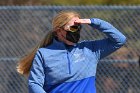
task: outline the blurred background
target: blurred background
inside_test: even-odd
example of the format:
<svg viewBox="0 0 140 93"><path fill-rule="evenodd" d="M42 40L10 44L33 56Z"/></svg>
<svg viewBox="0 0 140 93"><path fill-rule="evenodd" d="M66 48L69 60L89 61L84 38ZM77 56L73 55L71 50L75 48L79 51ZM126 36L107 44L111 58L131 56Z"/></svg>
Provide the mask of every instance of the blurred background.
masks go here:
<svg viewBox="0 0 140 93"><path fill-rule="evenodd" d="M107 21L114 25L118 29L127 37L127 43L120 49L114 53L100 61L97 68L97 79L96 83L97 89L97 93L140 93L140 66L139 68L140 63L139 59L140 53L140 0L67 0L69 1L63 0L0 0L0 93L28 93L27 84L27 78L21 75L16 72L16 66L21 57L31 50L32 50L35 45L43 38L44 34L52 29L51 25L52 19L59 11L66 10L73 10L79 12L82 16L82 18L99 18ZM106 37L101 33L93 29L89 26L83 26L81 33L81 40L95 40L100 39Z"/></svg>
<svg viewBox="0 0 140 93"><path fill-rule="evenodd" d="M75 0L77 1L73 0L0 0L0 5L138 5L140 4L140 0Z"/></svg>

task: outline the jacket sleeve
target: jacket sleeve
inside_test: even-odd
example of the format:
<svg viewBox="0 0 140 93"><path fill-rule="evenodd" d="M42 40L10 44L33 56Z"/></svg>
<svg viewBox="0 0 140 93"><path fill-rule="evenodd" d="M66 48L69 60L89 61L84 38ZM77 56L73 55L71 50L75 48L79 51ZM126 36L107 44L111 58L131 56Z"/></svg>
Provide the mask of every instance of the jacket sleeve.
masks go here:
<svg viewBox="0 0 140 93"><path fill-rule="evenodd" d="M93 51L98 51L97 54L99 58L100 59L107 56L113 52L121 47L126 41L126 37L119 31L113 26L109 23L103 20L95 18L91 18L93 19L89 19L91 20L91 24L90 25L94 28L105 34L106 34L107 38L100 40L99 40L88 42L88 45L90 45Z"/></svg>
<svg viewBox="0 0 140 93"><path fill-rule="evenodd" d="M41 54L38 50L37 53L36 53L32 63L32 68L31 66L30 74L28 79L28 83L29 93L46 93L43 88L44 83L44 79L45 75L44 75L43 60Z"/></svg>

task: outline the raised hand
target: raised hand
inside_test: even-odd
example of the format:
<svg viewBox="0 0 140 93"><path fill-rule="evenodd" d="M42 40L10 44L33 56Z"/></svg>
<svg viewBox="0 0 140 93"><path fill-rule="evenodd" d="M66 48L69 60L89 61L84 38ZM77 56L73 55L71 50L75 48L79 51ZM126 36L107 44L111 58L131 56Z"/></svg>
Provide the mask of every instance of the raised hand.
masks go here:
<svg viewBox="0 0 140 93"><path fill-rule="evenodd" d="M76 24L91 24L91 20L89 19L78 19L73 22Z"/></svg>

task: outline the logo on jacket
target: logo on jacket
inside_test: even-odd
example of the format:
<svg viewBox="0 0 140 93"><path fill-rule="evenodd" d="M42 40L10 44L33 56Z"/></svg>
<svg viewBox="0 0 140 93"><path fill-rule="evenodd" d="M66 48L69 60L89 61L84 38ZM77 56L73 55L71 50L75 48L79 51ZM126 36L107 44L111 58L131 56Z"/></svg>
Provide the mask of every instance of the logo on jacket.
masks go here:
<svg viewBox="0 0 140 93"><path fill-rule="evenodd" d="M75 63L84 61L85 59L85 57L83 53L76 53L72 56L74 56L73 59L73 60Z"/></svg>

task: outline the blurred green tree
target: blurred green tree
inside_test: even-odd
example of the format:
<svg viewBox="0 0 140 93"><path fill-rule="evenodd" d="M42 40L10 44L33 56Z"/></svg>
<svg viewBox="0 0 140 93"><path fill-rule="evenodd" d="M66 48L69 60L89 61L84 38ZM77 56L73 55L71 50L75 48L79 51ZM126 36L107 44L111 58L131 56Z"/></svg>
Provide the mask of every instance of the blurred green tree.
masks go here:
<svg viewBox="0 0 140 93"><path fill-rule="evenodd" d="M140 4L140 0L0 0L0 5L138 5Z"/></svg>

